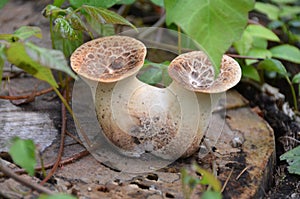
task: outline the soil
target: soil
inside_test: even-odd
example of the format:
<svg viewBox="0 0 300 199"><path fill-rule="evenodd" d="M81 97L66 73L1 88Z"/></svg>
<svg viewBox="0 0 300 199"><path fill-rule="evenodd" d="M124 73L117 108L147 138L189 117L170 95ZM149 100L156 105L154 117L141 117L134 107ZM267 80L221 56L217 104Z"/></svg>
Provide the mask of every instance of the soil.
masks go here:
<svg viewBox="0 0 300 199"><path fill-rule="evenodd" d="M291 149L295 147L300 144L292 140L288 139L284 139L284 137L291 137L299 140L300 136L300 124L282 111L282 106L285 101L280 100L276 100L274 96L271 96L264 92L262 92L252 85L248 83L240 83L237 87L237 89L245 98L249 100L250 106L254 108L258 107L261 111L261 116L267 121L274 131L276 146L276 166L273 174L274 180L272 189L266 194L266 198L300 198L300 177L297 175L290 174L287 169L288 164L284 161L280 161L279 158L282 154Z"/></svg>
<svg viewBox="0 0 300 199"><path fill-rule="evenodd" d="M284 102L291 98L290 97L289 88L286 83L282 83L281 80L276 81L274 80L270 80L273 86L280 88L280 91L286 96L286 100L276 99L276 96L269 94L258 89L250 83L242 82L235 88L250 102L250 106L258 112L269 124L273 128L276 140L276 166L273 175L274 179L272 183L272 188L265 193L265 198L300 198L300 176L289 174L287 170L287 162L278 160L281 154L297 146L297 143L291 139L285 138L286 137L291 137L300 140L300 124L283 111L283 106ZM43 1L43 3L34 3L34 6L25 6L33 1L12 0L5 9L10 9L9 14L0 11L0 33L10 33L22 25L36 25L42 28L44 37L42 46L50 46L48 21L39 15L41 10L47 2ZM156 14L153 18L149 17L152 11L148 11L149 15L142 18L150 24L158 18ZM298 72L300 71L300 67L298 65ZM4 29L2 24L6 24ZM33 8L31 9L25 10L28 8ZM33 20L35 23L31 24ZM16 13L20 13L17 16Z"/></svg>

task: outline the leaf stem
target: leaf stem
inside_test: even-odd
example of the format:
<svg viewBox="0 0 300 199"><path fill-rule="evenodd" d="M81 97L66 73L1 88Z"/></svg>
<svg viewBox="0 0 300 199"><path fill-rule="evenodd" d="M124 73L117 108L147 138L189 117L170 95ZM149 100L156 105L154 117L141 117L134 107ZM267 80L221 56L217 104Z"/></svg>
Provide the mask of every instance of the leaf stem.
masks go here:
<svg viewBox="0 0 300 199"><path fill-rule="evenodd" d="M285 76L286 79L290 87L293 99L294 107L297 112L298 110L297 99L294 87L293 86L293 85L288 76Z"/></svg>

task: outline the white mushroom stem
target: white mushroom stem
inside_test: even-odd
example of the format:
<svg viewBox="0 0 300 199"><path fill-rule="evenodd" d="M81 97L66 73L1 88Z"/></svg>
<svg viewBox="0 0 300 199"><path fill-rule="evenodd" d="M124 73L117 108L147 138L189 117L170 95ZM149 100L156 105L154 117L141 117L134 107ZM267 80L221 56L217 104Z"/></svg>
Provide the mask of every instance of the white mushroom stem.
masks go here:
<svg viewBox="0 0 300 199"><path fill-rule="evenodd" d="M197 102L197 98L194 92L185 89L174 82L167 88L159 88L143 83L134 76L119 81L116 85L99 83L96 92L96 100L97 114L102 127L109 140L110 140L119 147L125 150L130 151L136 155L150 152L151 153L165 159L177 159L188 149L193 141L199 134L197 130L201 119Z"/></svg>

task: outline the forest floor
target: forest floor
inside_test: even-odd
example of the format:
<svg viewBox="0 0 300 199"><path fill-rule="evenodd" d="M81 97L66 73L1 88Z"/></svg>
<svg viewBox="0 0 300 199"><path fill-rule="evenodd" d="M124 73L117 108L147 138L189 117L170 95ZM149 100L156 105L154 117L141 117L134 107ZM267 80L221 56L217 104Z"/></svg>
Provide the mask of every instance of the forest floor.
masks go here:
<svg viewBox="0 0 300 199"><path fill-rule="evenodd" d="M285 102L292 103L288 100L291 99L288 85L280 80L276 81L273 80L269 83L280 91L271 92L267 91L262 91L261 87L258 88L247 82L241 82L235 89L248 100L250 108L267 121L274 131L276 150L276 163L273 170L272 177L271 188L264 193L264 198L300 198L300 176L289 174L287 170L287 162L279 160L279 156L285 152L293 148L299 144L293 139L300 140L300 126L299 122L289 116L290 111L287 107ZM49 32L49 24L48 20L42 17L41 12L47 1L33 1L11 0L0 12L0 33L11 33L19 27L23 25L31 25L38 26L42 29L43 35L43 40L34 40L41 46L50 48L51 44ZM50 112L55 124L49 123L50 127L54 129L60 126L60 117L55 113L60 111L59 100L55 99L55 102L49 107L45 108L48 100L53 98L53 94L48 94L42 98L36 98L37 102L32 105L23 105L22 110L37 109L41 108L42 110ZM69 138L65 141L69 148L64 155L67 157L71 151L84 151L83 147L75 145L73 140ZM138 179L134 179L131 184L139 187L143 189L149 189L151 192L151 187L144 186ZM164 179L166 182L171 183L179 177L174 172ZM15 85L19 86L24 83L17 83L27 76L20 75L16 79L12 78L11 82L15 81ZM85 160L92 165L95 164L95 168L89 167L89 169L98 169L94 159L90 157L85 157ZM109 191L115 185L109 185L112 187L106 187L98 186L97 189L104 193ZM47 150L52 152L53 157L47 157L54 161L58 146ZM165 194L165 198L171 198L176 195L170 192ZM66 166L64 172L74 173L73 169L67 170L70 168ZM156 174L145 176L152 181ZM81 169L84 173L84 165L79 165L76 169ZM55 136L46 138L51 141L55 141ZM76 194L75 192L81 190L74 188L71 194ZM10 75L10 71L6 71L3 76ZM32 86L38 82L33 81L28 84ZM61 187L70 187L70 184L65 184ZM280 92L285 98L278 97ZM84 187L88 190L87 184L81 186ZM100 172L109 172L104 169ZM122 178L126 182L126 176ZM0 178L0 183L4 180ZM74 181L79 180L74 177ZM157 17L152 18L157 20ZM132 192L132 197L135 195ZM86 179L82 179L84 182Z"/></svg>

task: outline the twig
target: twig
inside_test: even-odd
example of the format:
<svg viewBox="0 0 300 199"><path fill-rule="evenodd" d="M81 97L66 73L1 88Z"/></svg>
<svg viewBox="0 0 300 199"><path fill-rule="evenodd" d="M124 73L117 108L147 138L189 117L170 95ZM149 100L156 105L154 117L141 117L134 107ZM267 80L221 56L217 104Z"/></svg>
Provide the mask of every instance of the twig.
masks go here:
<svg viewBox="0 0 300 199"><path fill-rule="evenodd" d="M73 162L77 160L90 154L87 150L83 150L85 151L82 151L71 156L65 159L60 162L60 165L65 165ZM26 169L18 169L20 170L16 170L15 173L20 174L28 173L24 170ZM52 164L46 164L44 167L44 169L48 169L53 167L55 163L50 163ZM37 167L36 166L35 171L41 171L43 169L40 165L40 167Z"/></svg>
<svg viewBox="0 0 300 199"><path fill-rule="evenodd" d="M231 57L245 59L260 60L264 60L261 58L254 57L250 56L247 56L235 54L225 54Z"/></svg>
<svg viewBox="0 0 300 199"><path fill-rule="evenodd" d="M64 150L64 143L66 127L67 118L66 117L66 108L63 102L61 105L62 124L61 131L61 135L60 146L57 158L55 163L50 171L43 181L39 184L44 184L46 182L50 179L57 169L60 163L61 158ZM64 91L64 96L62 97L66 98L66 91Z"/></svg>
<svg viewBox="0 0 300 199"><path fill-rule="evenodd" d="M248 166L244 168L236 178L235 180L238 180L240 177L249 167Z"/></svg>
<svg viewBox="0 0 300 199"><path fill-rule="evenodd" d="M230 172L229 175L226 180L221 190L221 193L224 191L228 183L229 179L230 179L234 169L234 167L233 167Z"/></svg>
<svg viewBox="0 0 300 199"><path fill-rule="evenodd" d="M52 86L51 88L45 89L38 92L33 92L33 94L18 96L1 96L0 94L0 99L10 100L14 100L27 99L32 98L43 95L49 93L53 91L53 90Z"/></svg>
<svg viewBox="0 0 300 199"><path fill-rule="evenodd" d="M84 146L80 139L79 139L72 134L70 132L66 130L66 134L69 136L81 145Z"/></svg>
<svg viewBox="0 0 300 199"><path fill-rule="evenodd" d="M40 185L33 182L27 180L21 177L16 174L10 169L3 165L2 162L0 162L0 170L7 176L28 187L41 193L44 193L49 195L53 195L55 193L50 190ZM0 160L1 161L2 161L1 159Z"/></svg>
<svg viewBox="0 0 300 199"><path fill-rule="evenodd" d="M278 139L289 139L297 143L300 143L300 141L292 137L288 136L282 136Z"/></svg>

